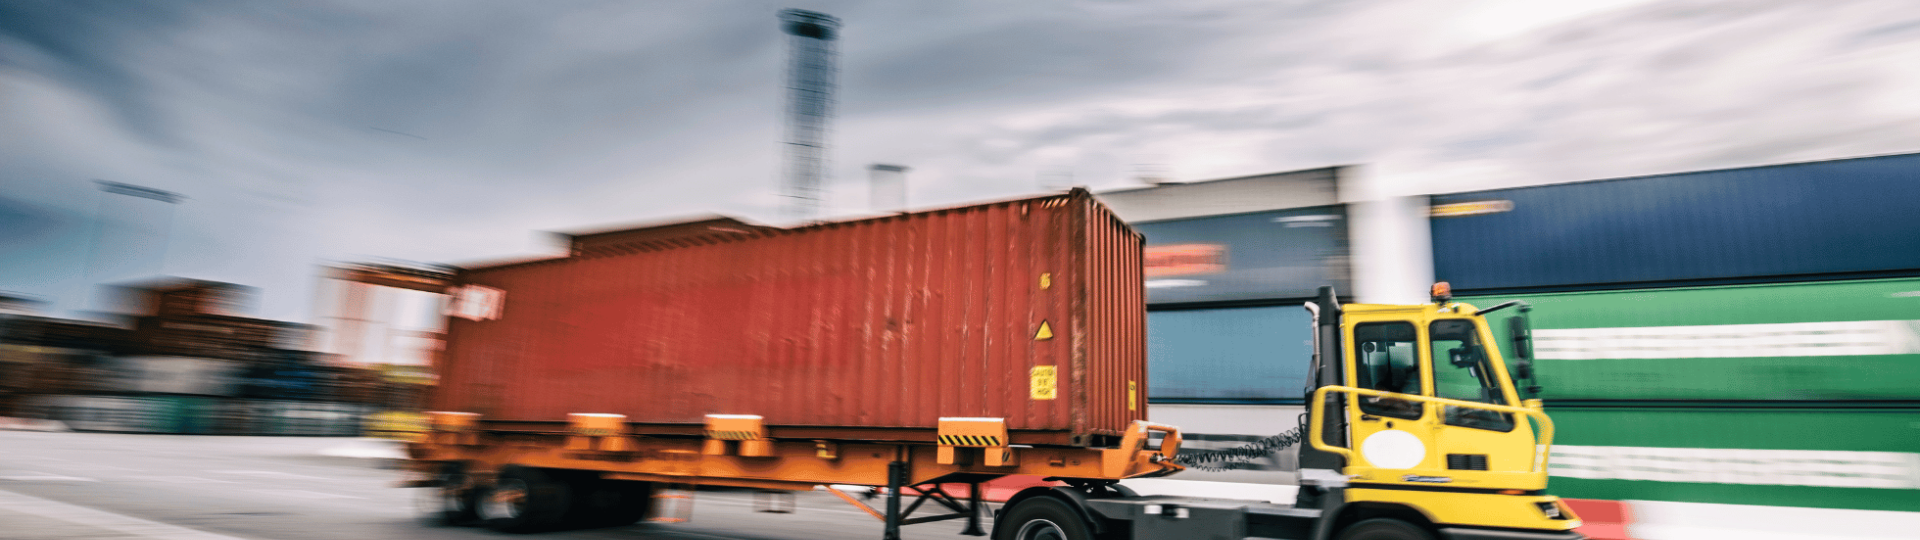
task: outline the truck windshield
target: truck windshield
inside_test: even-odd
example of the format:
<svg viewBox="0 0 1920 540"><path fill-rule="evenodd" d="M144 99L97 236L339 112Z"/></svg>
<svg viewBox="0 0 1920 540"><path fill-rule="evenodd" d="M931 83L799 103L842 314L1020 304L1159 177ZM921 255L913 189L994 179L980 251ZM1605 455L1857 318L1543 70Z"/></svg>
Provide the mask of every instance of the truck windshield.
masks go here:
<svg viewBox="0 0 1920 540"><path fill-rule="evenodd" d="M1474 321L1465 319L1448 319L1431 322L1429 329L1434 369L1435 397L1510 406L1503 392L1497 374L1492 370ZM1510 432L1514 427L1514 421L1509 414L1461 407L1446 406L1444 420L1449 425Z"/></svg>

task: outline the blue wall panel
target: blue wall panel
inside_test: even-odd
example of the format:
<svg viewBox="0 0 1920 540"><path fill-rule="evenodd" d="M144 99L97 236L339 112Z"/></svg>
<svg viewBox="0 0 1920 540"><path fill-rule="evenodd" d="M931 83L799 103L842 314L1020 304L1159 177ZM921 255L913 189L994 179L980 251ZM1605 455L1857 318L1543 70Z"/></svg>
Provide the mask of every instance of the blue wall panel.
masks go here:
<svg viewBox="0 0 1920 540"><path fill-rule="evenodd" d="M1606 287L1626 284L1659 285L1743 280L1763 281L1920 271L1920 158L1920 154L1901 155L1530 187L1433 196L1434 205L1510 201L1510 211L1431 219L1437 279L1451 281L1456 291L1511 291Z"/></svg>
<svg viewBox="0 0 1920 540"><path fill-rule="evenodd" d="M1332 206L1130 224L1146 237L1148 303L1154 304L1310 298L1321 285L1333 285L1339 290L1348 290L1348 267L1347 224L1344 206ZM1167 273L1166 259L1154 256L1158 250L1176 246L1194 247L1206 253L1198 258L1219 264L1219 268L1205 268L1206 264L1192 265L1195 270Z"/></svg>
<svg viewBox="0 0 1920 540"><path fill-rule="evenodd" d="M1310 362L1310 323L1308 313L1299 305L1278 306L1222 309L1154 311L1148 313L1149 363L1149 394L1151 401L1164 402L1257 403L1299 402Z"/></svg>

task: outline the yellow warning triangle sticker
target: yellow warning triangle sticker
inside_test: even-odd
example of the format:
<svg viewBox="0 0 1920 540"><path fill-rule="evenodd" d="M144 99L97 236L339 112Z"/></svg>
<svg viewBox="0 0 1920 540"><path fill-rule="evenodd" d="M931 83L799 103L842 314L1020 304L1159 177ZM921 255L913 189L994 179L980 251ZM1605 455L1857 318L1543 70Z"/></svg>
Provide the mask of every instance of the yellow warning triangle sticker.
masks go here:
<svg viewBox="0 0 1920 540"><path fill-rule="evenodd" d="M1034 338L1035 341L1048 340L1054 337L1054 335L1047 321L1043 320Z"/></svg>

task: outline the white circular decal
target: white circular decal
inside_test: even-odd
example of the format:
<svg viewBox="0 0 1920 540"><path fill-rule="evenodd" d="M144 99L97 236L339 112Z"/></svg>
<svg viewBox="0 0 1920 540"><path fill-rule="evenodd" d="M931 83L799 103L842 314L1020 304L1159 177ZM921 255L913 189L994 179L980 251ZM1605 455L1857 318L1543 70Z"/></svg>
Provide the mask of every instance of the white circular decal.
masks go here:
<svg viewBox="0 0 1920 540"><path fill-rule="evenodd" d="M1368 462L1377 468L1392 469L1408 469L1417 466L1425 457L1426 449L1422 441L1416 436L1408 432L1397 430L1386 430L1372 434L1364 440L1361 446L1361 453Z"/></svg>

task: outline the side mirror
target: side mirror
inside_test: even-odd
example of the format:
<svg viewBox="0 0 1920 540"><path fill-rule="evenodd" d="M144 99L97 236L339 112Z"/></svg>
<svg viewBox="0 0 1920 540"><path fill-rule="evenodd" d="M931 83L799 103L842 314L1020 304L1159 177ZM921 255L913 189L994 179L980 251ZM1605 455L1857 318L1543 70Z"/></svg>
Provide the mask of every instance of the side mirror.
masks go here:
<svg viewBox="0 0 1920 540"><path fill-rule="evenodd" d="M1536 380L1533 362L1535 357L1532 345L1529 316L1531 305L1521 302L1518 315L1508 319L1511 348L1516 359L1515 374L1518 379L1526 379L1530 384L1523 389L1529 396L1538 396L1543 389Z"/></svg>
<svg viewBox="0 0 1920 540"><path fill-rule="evenodd" d="M1534 358L1531 344L1530 325L1526 316L1527 308L1523 307L1520 315L1508 318L1510 334L1510 344L1516 358L1526 362Z"/></svg>

